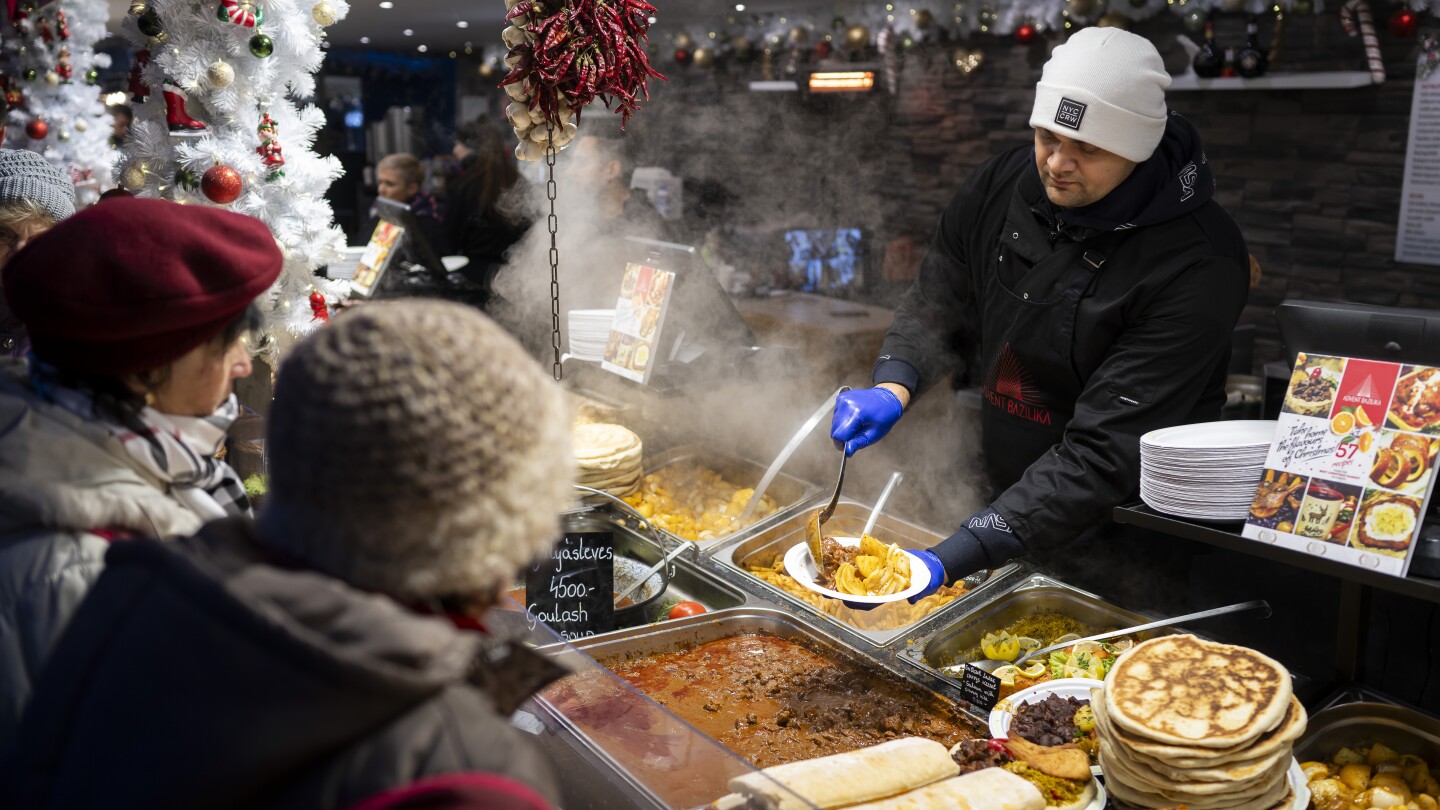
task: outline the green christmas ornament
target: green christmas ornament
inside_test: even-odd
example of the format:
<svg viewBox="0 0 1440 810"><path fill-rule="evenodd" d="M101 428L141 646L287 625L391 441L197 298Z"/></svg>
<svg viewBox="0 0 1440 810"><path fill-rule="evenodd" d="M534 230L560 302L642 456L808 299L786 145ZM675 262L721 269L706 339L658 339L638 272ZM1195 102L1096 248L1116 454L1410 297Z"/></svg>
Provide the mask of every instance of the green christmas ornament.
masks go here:
<svg viewBox="0 0 1440 810"><path fill-rule="evenodd" d="M97 83L99 78L99 70L92 68L87 70L84 76L85 81L89 84L93 85Z"/></svg>
<svg viewBox="0 0 1440 810"><path fill-rule="evenodd" d="M837 16L832 19L832 30L841 30L847 27L847 23L845 17L841 16Z"/></svg>
<svg viewBox="0 0 1440 810"><path fill-rule="evenodd" d="M258 58L265 58L271 56L274 50L274 44L272 39L266 35L257 33L249 39L249 48L252 55Z"/></svg>
<svg viewBox="0 0 1440 810"><path fill-rule="evenodd" d="M149 37L156 37L163 33L163 26L157 12L152 8L147 8L140 16L136 22L141 33Z"/></svg>
<svg viewBox="0 0 1440 810"><path fill-rule="evenodd" d="M1208 16L1207 12L1199 8L1195 8L1187 12L1184 16L1184 24L1188 32L1195 34L1203 33Z"/></svg>
<svg viewBox="0 0 1440 810"><path fill-rule="evenodd" d="M37 78L38 74L37 70L34 68L26 68L23 72L23 78L27 81L33 81Z"/></svg>
<svg viewBox="0 0 1440 810"><path fill-rule="evenodd" d="M71 141L71 136L69 132L62 129L57 135L58 140L62 143Z"/></svg>

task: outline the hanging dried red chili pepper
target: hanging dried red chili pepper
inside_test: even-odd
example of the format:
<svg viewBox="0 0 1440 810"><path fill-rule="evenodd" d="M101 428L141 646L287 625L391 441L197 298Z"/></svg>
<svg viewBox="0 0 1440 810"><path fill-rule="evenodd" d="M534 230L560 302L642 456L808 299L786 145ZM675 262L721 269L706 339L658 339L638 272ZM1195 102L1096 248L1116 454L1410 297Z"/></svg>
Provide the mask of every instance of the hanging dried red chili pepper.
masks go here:
<svg viewBox="0 0 1440 810"><path fill-rule="evenodd" d="M509 49L505 62L510 71L501 83L513 101L505 112L520 141L516 157L527 160L541 160L552 137L556 148L564 148L576 135L580 111L597 99L622 116L622 129L643 101L648 101L648 79L666 79L650 65L646 49L650 18L657 10L645 0L506 0L509 10L506 19L511 24L501 36Z"/></svg>

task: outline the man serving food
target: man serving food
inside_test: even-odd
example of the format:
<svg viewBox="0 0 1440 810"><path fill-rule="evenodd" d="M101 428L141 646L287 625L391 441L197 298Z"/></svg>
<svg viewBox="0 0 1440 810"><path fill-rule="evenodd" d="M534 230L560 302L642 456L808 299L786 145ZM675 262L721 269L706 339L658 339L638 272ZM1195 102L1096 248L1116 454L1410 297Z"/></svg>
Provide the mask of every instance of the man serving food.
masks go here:
<svg viewBox="0 0 1440 810"><path fill-rule="evenodd" d="M946 540L921 554L938 585L1031 553L1049 553L1075 541L1064 558L1089 557L1108 549L1094 529L1138 487L1139 436L1153 429L1217 418L1224 400L1230 336L1248 295L1248 254L1239 228L1212 198L1216 185L1195 127L1166 107L1164 93L1171 80L1150 41L1116 28L1084 29L1056 48L1042 71L1030 120L1035 143L995 157L978 167L945 212L916 282L899 307L873 372L873 388L842 393L837 400L831 435L848 455L884 438L912 401L972 354L980 359L972 375L983 382L983 448L994 499Z"/></svg>

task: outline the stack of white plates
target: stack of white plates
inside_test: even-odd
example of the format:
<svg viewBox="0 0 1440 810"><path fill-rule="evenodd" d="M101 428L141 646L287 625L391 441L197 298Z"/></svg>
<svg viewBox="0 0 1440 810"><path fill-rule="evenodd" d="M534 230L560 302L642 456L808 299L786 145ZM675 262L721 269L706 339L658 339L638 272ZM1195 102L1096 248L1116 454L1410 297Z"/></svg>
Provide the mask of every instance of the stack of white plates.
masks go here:
<svg viewBox="0 0 1440 810"><path fill-rule="evenodd" d="M1156 430L1141 436L1141 494L1143 502L1159 512L1192 519L1216 521L1241 521L1246 518L1260 480L1277 425L1275 421L1244 420L1203 423Z"/></svg>
<svg viewBox="0 0 1440 810"><path fill-rule="evenodd" d="M604 310L571 310L568 314L569 353L578 359L593 361L602 361L614 314L613 308Z"/></svg>

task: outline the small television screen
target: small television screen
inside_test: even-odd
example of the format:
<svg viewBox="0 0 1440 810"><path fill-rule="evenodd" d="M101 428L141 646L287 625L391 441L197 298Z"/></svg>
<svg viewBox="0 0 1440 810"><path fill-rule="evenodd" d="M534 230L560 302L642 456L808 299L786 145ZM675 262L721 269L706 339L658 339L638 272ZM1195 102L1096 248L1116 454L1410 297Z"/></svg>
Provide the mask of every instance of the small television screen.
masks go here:
<svg viewBox="0 0 1440 810"><path fill-rule="evenodd" d="M858 228L831 228L827 229L797 229L786 231L784 237L788 253L788 265L791 278L797 288L810 292L843 296L860 290L865 284L865 241L863 231Z"/></svg>

